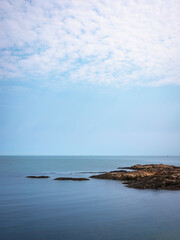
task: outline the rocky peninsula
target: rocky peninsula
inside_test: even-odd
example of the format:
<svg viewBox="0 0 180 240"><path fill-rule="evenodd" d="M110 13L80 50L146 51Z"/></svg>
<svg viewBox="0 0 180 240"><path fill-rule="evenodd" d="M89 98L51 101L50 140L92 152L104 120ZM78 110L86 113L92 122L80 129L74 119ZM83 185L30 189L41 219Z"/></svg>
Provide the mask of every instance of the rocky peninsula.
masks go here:
<svg viewBox="0 0 180 240"><path fill-rule="evenodd" d="M172 166L174 165L154 164L150 164L144 165L138 164L130 167L120 168L121 170L119 170L108 172L103 174L95 175L91 176L91 178L100 179L104 179L121 180L126 186L130 188L145 189L152 189L173 190L180 190L180 167Z"/></svg>

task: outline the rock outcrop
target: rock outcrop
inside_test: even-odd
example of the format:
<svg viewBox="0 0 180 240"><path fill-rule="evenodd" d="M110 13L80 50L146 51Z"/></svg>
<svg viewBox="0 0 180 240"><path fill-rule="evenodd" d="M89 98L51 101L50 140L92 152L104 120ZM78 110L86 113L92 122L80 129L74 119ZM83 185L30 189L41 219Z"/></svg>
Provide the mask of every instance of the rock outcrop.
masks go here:
<svg viewBox="0 0 180 240"><path fill-rule="evenodd" d="M112 171L104 174L96 175L91 176L91 178L102 179L108 179L125 181L122 183L126 184L126 186L130 188L147 189L154 189L175 190L180 190L180 167L172 166L174 165L153 164L143 165L138 164L131 167L121 168L118 169L129 169L134 171L119 170L117 171Z"/></svg>
<svg viewBox="0 0 180 240"><path fill-rule="evenodd" d="M51 178L48 176L27 176L27 178L35 178L39 179L42 178L40 179L45 178Z"/></svg>
<svg viewBox="0 0 180 240"><path fill-rule="evenodd" d="M85 181L90 179L86 178L76 178L64 177L61 177L53 179L56 180L66 180L79 181Z"/></svg>

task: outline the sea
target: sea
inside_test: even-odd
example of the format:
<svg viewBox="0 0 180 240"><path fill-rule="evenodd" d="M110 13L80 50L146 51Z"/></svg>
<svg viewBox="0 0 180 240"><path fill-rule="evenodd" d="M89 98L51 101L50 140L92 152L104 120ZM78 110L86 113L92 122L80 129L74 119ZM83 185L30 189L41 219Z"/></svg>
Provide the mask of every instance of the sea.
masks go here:
<svg viewBox="0 0 180 240"><path fill-rule="evenodd" d="M180 191L154 190L141 190L128 188L120 181L96 179L91 179L88 181L55 181L54 178L59 177L88 177L99 172L115 170L119 167L128 167L137 164L155 164L160 163L180 166L180 156L170 156L0 156L0 239L5 240L110 240L176 240L180 239ZM47 175L51 177L47 179L30 179L25 177L28 175Z"/></svg>

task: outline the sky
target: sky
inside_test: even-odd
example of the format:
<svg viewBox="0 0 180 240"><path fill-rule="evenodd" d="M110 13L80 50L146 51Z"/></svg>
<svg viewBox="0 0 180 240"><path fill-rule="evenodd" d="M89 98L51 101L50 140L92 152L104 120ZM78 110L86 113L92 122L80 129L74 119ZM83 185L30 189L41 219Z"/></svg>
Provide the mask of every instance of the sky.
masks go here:
<svg viewBox="0 0 180 240"><path fill-rule="evenodd" d="M7 155L110 155L180 155L180 13L180 1L176 0L83 0L0 0L0 143L0 155Z"/></svg>

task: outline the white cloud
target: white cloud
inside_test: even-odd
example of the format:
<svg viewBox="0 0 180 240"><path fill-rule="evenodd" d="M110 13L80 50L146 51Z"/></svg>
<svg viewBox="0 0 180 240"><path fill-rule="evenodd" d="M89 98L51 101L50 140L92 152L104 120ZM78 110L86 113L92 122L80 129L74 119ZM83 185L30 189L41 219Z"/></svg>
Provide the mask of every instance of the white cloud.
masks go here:
<svg viewBox="0 0 180 240"><path fill-rule="evenodd" d="M72 82L76 82L80 81L85 83L102 84L113 84L117 86L157 86L169 84L180 84L180 72L179 68L180 56L180 4L179 0L153 0L149 1L143 0L91 0L87 1L81 0L44 0L28 1L18 0L14 1L6 0L0 0L0 20L1 37L0 42L1 54L0 71L2 80L11 80L15 79L21 81L25 78L28 82L31 78L36 86L46 86L50 87L52 82L53 87Z"/></svg>

